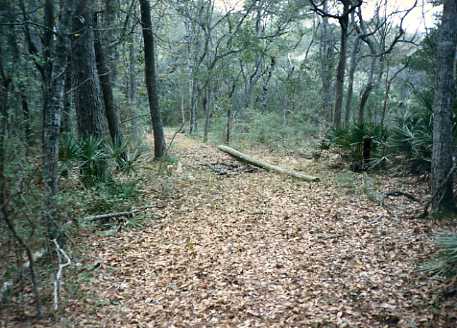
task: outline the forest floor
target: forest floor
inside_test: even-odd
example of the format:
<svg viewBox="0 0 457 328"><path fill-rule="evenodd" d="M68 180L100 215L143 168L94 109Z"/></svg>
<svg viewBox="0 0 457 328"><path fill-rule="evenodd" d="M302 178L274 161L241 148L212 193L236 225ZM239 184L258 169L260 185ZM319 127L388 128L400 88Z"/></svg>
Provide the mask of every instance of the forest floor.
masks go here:
<svg viewBox="0 0 457 328"><path fill-rule="evenodd" d="M215 148L179 134L172 151L178 162L165 168L169 176L158 181L153 171L144 170L143 199L145 206L154 206L143 214L142 227L135 229L122 229L113 235L87 234L78 243L84 245L86 254L75 277L81 289L67 299L64 318L57 326L114 327L435 327L457 327L457 302L455 293L447 292L443 282L420 273L416 268L435 250L429 236L445 228L446 223L415 219L422 207L405 198L388 199L383 207L369 195L394 190L409 192L424 200L427 193L425 184L418 184L417 179L366 176L345 170L327 168L332 155L324 153L318 161L306 159L296 154L281 154L258 148L244 150L260 159L322 177L319 183L308 183L244 166Z"/></svg>

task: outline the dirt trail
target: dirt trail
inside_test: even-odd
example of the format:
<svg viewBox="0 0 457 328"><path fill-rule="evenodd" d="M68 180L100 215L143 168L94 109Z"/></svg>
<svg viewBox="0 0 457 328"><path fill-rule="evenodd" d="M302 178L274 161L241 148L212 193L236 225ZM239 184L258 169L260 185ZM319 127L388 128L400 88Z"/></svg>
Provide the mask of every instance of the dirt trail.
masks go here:
<svg viewBox="0 0 457 328"><path fill-rule="evenodd" d="M89 237L93 260L102 263L94 278L82 287L89 297L79 305L70 301L68 310L80 326L113 327L413 327L444 326L444 317L433 311L434 296L431 290L437 282L417 274L415 265L432 249L428 238L431 228L426 223L408 219L392 219L384 209L358 196L349 195L336 188L333 177L311 161L281 158L258 151L257 155L295 168L306 167L308 174L325 175L320 183L304 183L263 171L217 176L207 165L234 161L215 149L179 135L174 151L181 164L167 169L173 173L168 185L163 185L161 190L152 178L145 184L144 191L150 203L156 202L160 192L171 196L163 200L164 207L150 213L161 216L162 220L151 220L144 229L122 231L113 237Z"/></svg>

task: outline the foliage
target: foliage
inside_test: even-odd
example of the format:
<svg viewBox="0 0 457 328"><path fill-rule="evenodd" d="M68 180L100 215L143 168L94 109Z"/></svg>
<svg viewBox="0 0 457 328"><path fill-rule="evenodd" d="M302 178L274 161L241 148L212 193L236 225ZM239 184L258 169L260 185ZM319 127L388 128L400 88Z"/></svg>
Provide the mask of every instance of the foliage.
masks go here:
<svg viewBox="0 0 457 328"><path fill-rule="evenodd" d="M98 183L88 191L91 195L90 200L85 206L87 214L99 214L113 211L114 210L121 210L137 199L139 195L137 184L135 180L120 182L112 180L106 182Z"/></svg>
<svg viewBox="0 0 457 328"><path fill-rule="evenodd" d="M67 176L70 169L75 165L80 168L84 183L91 185L104 181L108 175L100 175L99 165L108 166L113 166L120 172L127 175L133 175L137 170L137 166L142 154L141 146L134 147L126 141L120 143L107 146L103 139L91 137L85 138L79 141L73 135L66 135L61 139L60 148L59 159L62 165L63 176ZM106 173L106 169L101 171Z"/></svg>
<svg viewBox="0 0 457 328"><path fill-rule="evenodd" d="M438 276L450 278L457 277L457 234L443 233L435 236L434 240L436 244L440 249L435 255L433 259L426 263L421 266L421 270L432 274Z"/></svg>
<svg viewBox="0 0 457 328"><path fill-rule="evenodd" d="M122 143L117 143L113 144L108 147L108 152L109 156L117 165L117 169L124 174L131 175L135 173L137 169L137 164L142 154L139 147L132 149L129 144L125 139Z"/></svg>
<svg viewBox="0 0 457 328"><path fill-rule="evenodd" d="M388 143L391 152L397 154L404 154L411 160L417 164L427 167L430 167L432 151L432 143L433 139L432 132L432 120L431 111L421 111L417 113L411 112L405 112L405 114L397 119L396 126L392 128Z"/></svg>
<svg viewBox="0 0 457 328"><path fill-rule="evenodd" d="M85 184L92 185L98 182L102 181L107 177L106 164L107 153L106 150L104 140L100 138L90 136L82 139L80 143L80 154L79 159L81 171L82 179Z"/></svg>
<svg viewBox="0 0 457 328"><path fill-rule="evenodd" d="M388 130L383 126L367 123L362 125L355 124L347 128L333 129L335 128L330 129L327 136L329 143L350 152L351 159L355 161L362 159L362 146L364 138L370 137L373 141L372 156L374 158L377 151L379 153L384 151L384 145L388 135Z"/></svg>

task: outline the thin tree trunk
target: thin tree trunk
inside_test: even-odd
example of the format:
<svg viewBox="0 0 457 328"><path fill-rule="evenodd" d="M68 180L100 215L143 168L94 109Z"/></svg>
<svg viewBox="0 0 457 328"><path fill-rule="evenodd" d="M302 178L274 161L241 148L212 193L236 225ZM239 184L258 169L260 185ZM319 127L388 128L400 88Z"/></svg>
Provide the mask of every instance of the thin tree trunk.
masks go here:
<svg viewBox="0 0 457 328"><path fill-rule="evenodd" d="M236 80L234 80L229 94L230 104L228 104L227 108L227 112L226 131L226 136L225 140L227 144L230 144L231 139L232 111L234 104L233 96L234 96L236 88Z"/></svg>
<svg viewBox="0 0 457 328"><path fill-rule="evenodd" d="M155 64L154 37L152 30L152 24L149 0L140 0L141 16L141 21L143 33L145 62L145 77L148 94L150 111L154 138L154 148L155 158L158 159L165 155L166 147L165 139L159 105L159 101L157 89L156 71Z"/></svg>
<svg viewBox="0 0 457 328"><path fill-rule="evenodd" d="M21 104L22 112L24 123L24 133L26 141L26 144L30 146L31 145L33 144L32 132L31 123L31 116L30 109L28 101L27 96L24 89L23 91L22 87L20 91Z"/></svg>
<svg viewBox="0 0 457 328"><path fill-rule="evenodd" d="M389 80L389 70L387 70L385 81L385 89L383 103L383 107L381 119L380 124L382 126L384 126L385 119L387 112L388 108L388 104L390 96L390 92L392 81Z"/></svg>
<svg viewBox="0 0 457 328"><path fill-rule="evenodd" d="M320 72L321 86L322 108L321 115L329 121L333 121L333 109L332 102L333 98L331 84L332 86L332 80L333 54L334 56L333 47L334 49L333 38L329 30L330 26L328 17L323 17L321 27L320 46L319 50L320 54ZM328 5L327 0L323 2L324 11L328 11Z"/></svg>
<svg viewBox="0 0 457 328"><path fill-rule="evenodd" d="M364 115L365 117L365 108L368 101L368 99L371 93L374 88L374 72L376 68L377 57L372 55L369 76L367 84L363 90L359 106L358 115L358 123L359 125L363 125L365 120Z"/></svg>
<svg viewBox="0 0 457 328"><path fill-rule="evenodd" d="M453 110L455 102L455 79L454 75L457 32L457 2L454 0L445 0L442 19L442 23L439 32L439 38L437 46L437 69L434 101L433 106L433 141L432 164L432 213L438 213L444 211L453 211L456 209L453 188L453 156L454 152L453 141Z"/></svg>
<svg viewBox="0 0 457 328"><path fill-rule="evenodd" d="M71 56L69 56L66 70L65 75L65 80L64 101L61 124L61 134L71 134L72 131L71 126L71 118L72 100L71 102L72 96L72 71L69 67L71 64Z"/></svg>
<svg viewBox="0 0 457 328"><path fill-rule="evenodd" d="M102 44L101 35L95 28L95 39L94 46L96 58L98 76L99 76L101 88L103 96L105 112L109 130L113 145L121 145L123 142L123 137L120 125L118 109L116 107L114 103L113 90L112 86L110 70L108 66ZM97 13L94 16L95 27L97 27Z"/></svg>
<svg viewBox="0 0 457 328"><path fill-rule="evenodd" d="M137 80L136 79L136 55L135 40L133 34L132 34L130 39L128 52L129 54L128 77L128 83L127 100L131 119L130 126L130 132L136 142L140 140L141 123L138 119L138 111L136 107L137 106L136 97Z"/></svg>
<svg viewBox="0 0 457 328"><path fill-rule="evenodd" d="M195 79L192 82L191 98L190 117L190 121L189 134L191 135L196 133L198 129L197 120L197 109L199 89L198 88L198 83Z"/></svg>
<svg viewBox="0 0 457 328"><path fill-rule="evenodd" d="M261 98L261 110L262 112L266 112L268 103L268 95L269 85L272 77L276 62L275 58L272 55L267 77L263 84Z"/></svg>
<svg viewBox="0 0 457 328"><path fill-rule="evenodd" d="M349 126L349 122L352 110L353 87L354 83L354 77L358 62L358 55L360 48L360 42L361 42L360 38L356 36L354 42L351 57L349 73L348 87L346 99L345 109L345 113L344 126L347 127Z"/></svg>
<svg viewBox="0 0 457 328"><path fill-rule="evenodd" d="M204 143L208 142L209 127L210 123L211 109L211 88L207 85L206 85L203 98L203 110L205 114L205 119L204 130L203 141Z"/></svg>
<svg viewBox="0 0 457 328"><path fill-rule="evenodd" d="M335 90L335 100L334 117L333 124L336 129L341 128L342 108L343 101L344 83L345 74L346 66L348 29L348 15L345 15L339 19L341 30L341 34L340 39L341 39L339 59L337 70ZM346 3L344 10L346 13L348 10Z"/></svg>
<svg viewBox="0 0 457 328"><path fill-rule="evenodd" d="M70 21L72 9L72 0L65 0L63 9L61 7L61 15L57 29L57 37L55 41L55 46L51 51L51 57L53 60L51 79L51 83L49 91L49 99L47 103L46 116L47 121L44 122L43 167L43 178L45 186L45 205L44 217L47 227L50 240L56 239L61 246L63 242L63 235L60 230L61 224L57 221L56 208L57 206L55 198L58 192L58 160L61 113L63 108L65 84L65 72L67 64L67 59L69 51L69 42L68 38Z"/></svg>
<svg viewBox="0 0 457 328"><path fill-rule="evenodd" d="M105 53L106 57L106 66L108 69L109 79L114 86L117 76L116 62L119 56L117 47L115 41L119 34L116 29L117 17L117 12L120 12L116 8L116 0L105 0L105 19L104 26L106 30L104 34L105 36L104 40L106 41Z"/></svg>

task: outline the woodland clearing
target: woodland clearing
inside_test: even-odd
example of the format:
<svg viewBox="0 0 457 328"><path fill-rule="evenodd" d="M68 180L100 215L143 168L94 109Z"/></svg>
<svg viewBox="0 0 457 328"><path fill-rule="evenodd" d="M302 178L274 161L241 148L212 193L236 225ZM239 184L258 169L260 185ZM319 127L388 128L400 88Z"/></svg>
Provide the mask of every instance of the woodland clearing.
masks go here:
<svg viewBox="0 0 457 328"><path fill-rule="evenodd" d="M430 235L445 228L446 222L414 219L421 206L405 198L393 198L385 201L383 207L372 198L367 184L379 191L400 190L411 193L422 199L427 192L425 185L409 178L370 177L346 171L328 169L328 154L323 154L318 161L305 159L297 155L272 153L265 149L246 149L249 153L273 163L320 177L320 182L308 183L258 169L246 167L210 145L205 145L179 133L172 150L179 162L166 167L167 177L157 183L150 170L139 172L145 177L142 189L144 204L156 207L145 209L141 227L134 229L122 229L107 235L88 233L75 242L84 248L84 257L74 259L75 263L66 278L66 300L63 318L58 323L36 322L33 326L131 327L455 327L457 316L455 295L443 293L444 282L419 273L416 267L435 250ZM68 292L71 281L79 281L80 291ZM12 320L6 327L16 326Z"/></svg>

